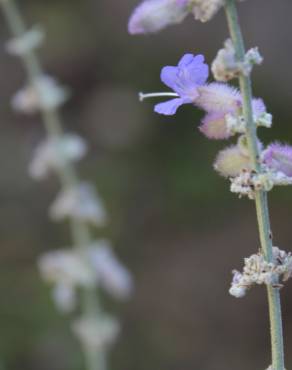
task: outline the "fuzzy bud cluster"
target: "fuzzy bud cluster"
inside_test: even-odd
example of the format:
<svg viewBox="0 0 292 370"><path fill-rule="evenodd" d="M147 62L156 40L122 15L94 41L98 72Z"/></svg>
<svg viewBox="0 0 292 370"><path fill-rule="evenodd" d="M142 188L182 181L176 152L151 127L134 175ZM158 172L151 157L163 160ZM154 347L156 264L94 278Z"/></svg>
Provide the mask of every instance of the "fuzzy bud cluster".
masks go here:
<svg viewBox="0 0 292 370"><path fill-rule="evenodd" d="M31 85L26 86L16 93L12 100L11 104L15 111L27 114L33 114L41 110L50 110L58 108L66 102L68 98L69 94L68 90L58 85L57 81L53 78L49 76L45 75L40 78L36 79Z"/></svg>
<svg viewBox="0 0 292 370"><path fill-rule="evenodd" d="M58 171L69 161L77 161L83 158L87 151L87 145L84 139L75 134L64 134L63 136L55 139L48 138L39 144L36 148L34 152L33 158L29 166L29 172L32 178L39 180L45 179L51 172Z"/></svg>
<svg viewBox="0 0 292 370"><path fill-rule="evenodd" d="M256 284L260 285L263 284L276 286L280 286L279 283L280 278L284 281L288 280L291 276L292 272L292 258L291 253L287 253L277 247L273 247L273 262L267 262L261 253L254 254L249 257L244 259L244 267L242 272L235 270L233 272L233 278L229 292L229 293L237 298L243 297L246 293L246 291Z"/></svg>
<svg viewBox="0 0 292 370"><path fill-rule="evenodd" d="M292 185L292 177L287 176L281 172L272 171L264 169L264 171L258 174L256 172L243 170L239 175L234 177L235 178L230 178L231 184L230 190L234 193L238 193L239 197L246 196L250 199L254 199L255 195L255 192L261 190L266 191L270 191L275 186L283 186Z"/></svg>
<svg viewBox="0 0 292 370"><path fill-rule="evenodd" d="M58 308L62 311L72 311L76 306L76 289L82 287L88 288L92 287L100 287L116 299L127 299L133 291L133 280L131 275L121 262L116 258L108 241L104 240L100 240L85 248L85 253L80 251L68 248L46 253L40 257L38 264L41 274L46 282L53 284L53 298Z"/></svg>
<svg viewBox="0 0 292 370"><path fill-rule="evenodd" d="M255 192L259 190L269 191L275 186L279 186L292 185L292 147L278 143L272 143L263 150L263 146L259 141L258 148L260 155L260 164L261 169L259 173L253 170L247 146L246 135L239 136L237 144L220 151L214 164L215 170L225 177L229 178L231 182L231 192L236 193L241 197L244 195L254 200Z"/></svg>
<svg viewBox="0 0 292 370"><path fill-rule="evenodd" d="M243 61L238 61L235 49L231 39L227 39L224 44L224 48L219 50L215 59L213 62L211 67L214 77L217 81L221 81L226 82L232 79L237 78L240 74L249 75L251 72L254 65L262 63L263 59L258 50L258 48L253 48L248 51L245 56Z"/></svg>
<svg viewBox="0 0 292 370"><path fill-rule="evenodd" d="M57 197L51 206L49 212L51 219L58 222L67 218L81 221L96 226L104 226L107 221L107 215L101 199L91 184L86 182L82 182L75 186L61 190Z"/></svg>
<svg viewBox="0 0 292 370"><path fill-rule="evenodd" d="M218 11L224 4L224 0L145 0L139 5L135 9L130 18L128 26L128 30L130 34L145 34L159 31L170 25L180 23L186 18L188 14L192 14L196 20L203 22L209 21Z"/></svg>

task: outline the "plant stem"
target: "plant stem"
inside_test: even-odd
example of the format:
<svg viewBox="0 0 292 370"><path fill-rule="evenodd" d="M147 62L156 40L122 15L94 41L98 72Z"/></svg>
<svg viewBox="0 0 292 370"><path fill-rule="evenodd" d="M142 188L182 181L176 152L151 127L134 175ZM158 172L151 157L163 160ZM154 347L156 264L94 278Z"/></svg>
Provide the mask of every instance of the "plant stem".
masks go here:
<svg viewBox="0 0 292 370"><path fill-rule="evenodd" d="M20 37L26 32L26 28L20 12L13 0L0 0L0 5L9 28L14 38ZM75 247L86 260L85 247L92 243L92 239L88 225L80 220L72 218L70 222L72 238ZM41 112L45 128L49 137L57 142L62 138L63 132L61 120L59 113L57 109L50 109L42 107ZM29 51L21 56L28 78L30 85L34 85L43 75L42 67L34 50ZM66 160L61 150L57 152L63 162L63 166L60 166L58 173L59 178L63 189L75 187L80 183L74 167L71 162ZM82 307L83 315L90 317L95 317L102 312L96 295L95 289L90 288L83 288L82 297ZM87 370L106 370L105 358L105 354L90 348L84 348L84 354Z"/></svg>
<svg viewBox="0 0 292 370"><path fill-rule="evenodd" d="M279 289L271 285L267 285L267 289L269 309L271 337L272 359L272 366L273 370L284 370L284 359L283 336L281 308L280 295ZM246 124L246 134L251 161L255 171L261 173L260 155L258 145L257 130L253 119L252 104L252 94L251 81L250 77L242 74L238 77L243 101L243 111ZM266 260L273 263L272 236L270 224L267 194L265 191L256 191L255 196L256 211L261 245L261 248ZM245 54L245 47L238 18L235 0L225 0L225 10L230 33L235 49L238 61L243 62Z"/></svg>

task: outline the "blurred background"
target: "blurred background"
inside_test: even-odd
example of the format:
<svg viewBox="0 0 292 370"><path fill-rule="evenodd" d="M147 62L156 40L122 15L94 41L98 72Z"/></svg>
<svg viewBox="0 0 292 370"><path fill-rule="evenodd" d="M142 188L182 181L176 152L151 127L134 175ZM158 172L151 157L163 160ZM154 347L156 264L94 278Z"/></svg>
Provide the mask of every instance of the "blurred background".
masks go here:
<svg viewBox="0 0 292 370"><path fill-rule="evenodd" d="M218 150L229 144L207 140L196 130L203 113L186 105L173 117L158 116L153 111L154 101L138 102L138 91L159 91L164 89L159 79L160 68L166 64L175 65L184 52L204 53L209 64L227 37L227 30L223 11L207 24L195 23L191 17L181 25L170 28L156 35L144 37L132 37L127 34L127 19L139 0L28 0L19 2L29 25L41 23L47 31L46 42L40 53L47 71L72 89L72 99L64 106L63 113L66 130L77 132L90 142L90 153L78 167L82 177L95 182L109 211L111 223L100 235L110 237L120 258L133 273L136 283L135 294L128 303L118 304L106 299L105 305L122 319L123 330L111 356L111 370L255 370L268 368L270 359L268 317L265 291L262 287L254 288L242 301L228 295L232 269L241 268L243 258L259 248L254 206L251 201L239 199L228 191L228 183L213 171L212 164ZM45 135L39 116L28 117L12 112L9 99L24 84L25 78L21 63L5 53L5 43L10 36L2 18L0 24L0 221L0 368L10 370L82 370L83 364L78 342L70 335L69 318L57 313L50 297L50 290L39 278L35 260L43 252L52 248L69 246L67 226L51 224L46 210L58 191L58 181L52 177L49 181L37 183L29 178L27 168L33 149ZM240 14L247 45L258 46L265 59L264 64L254 72L254 95L263 97L274 117L274 129L260 131L263 141L278 140L292 142L291 118L292 114L292 51L291 23L292 5L291 1L255 0L240 3ZM278 188L270 194L270 204L275 245L291 251L292 188ZM292 304L291 283L282 291L287 361L286 368L292 367Z"/></svg>

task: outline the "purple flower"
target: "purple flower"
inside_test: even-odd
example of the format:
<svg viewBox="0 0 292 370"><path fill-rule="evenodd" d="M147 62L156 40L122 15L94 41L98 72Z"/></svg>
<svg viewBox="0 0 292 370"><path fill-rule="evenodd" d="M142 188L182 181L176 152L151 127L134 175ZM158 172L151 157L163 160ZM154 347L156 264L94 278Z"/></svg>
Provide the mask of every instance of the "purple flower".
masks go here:
<svg viewBox="0 0 292 370"><path fill-rule="evenodd" d="M242 97L239 90L225 83L212 82L207 84L209 69L206 63L204 63L204 55L199 55L185 54L178 63L178 66L167 66L162 69L161 74L161 79L164 84L173 90L173 92L144 94L140 92L140 99L152 97L162 97L171 96L175 98L155 105L155 112L166 115L174 115L179 107L184 104L192 104L202 109L207 113L203 119L199 130L210 139L227 139L233 135L245 133L245 123L243 115L243 110ZM266 113L266 108L262 99L253 99L252 104L255 122L259 122Z"/></svg>
<svg viewBox="0 0 292 370"><path fill-rule="evenodd" d="M199 95L198 91L198 87L205 84L209 74L209 68L204 62L204 55L199 55L195 56L191 54L185 54L179 62L177 67L173 66L167 66L162 69L161 76L162 82L173 90L179 97L163 103L157 104L154 109L158 113L166 115L173 115L181 105L195 102Z"/></svg>
<svg viewBox="0 0 292 370"><path fill-rule="evenodd" d="M130 34L144 34L156 32L166 27L171 24L179 23L186 17L189 12L188 6L189 0L145 0L139 5L137 7L130 18L128 26L128 30Z"/></svg>
<svg viewBox="0 0 292 370"><path fill-rule="evenodd" d="M204 135L210 139L228 139L236 133L244 133L245 127L244 120L240 121L243 117L242 106L242 99L238 90L226 84L218 83L210 83L210 84L200 87L199 90L200 95L195 103L199 107L204 109L207 113L203 119L200 127L199 128ZM258 98L252 100L253 114L256 122L262 114L266 112L266 108L263 100ZM233 129L229 122L233 121L236 126L237 131Z"/></svg>
<svg viewBox="0 0 292 370"><path fill-rule="evenodd" d="M280 172L289 177L292 177L292 146L288 145L284 145L276 142L269 145L263 153L263 162L270 168L276 171Z"/></svg>

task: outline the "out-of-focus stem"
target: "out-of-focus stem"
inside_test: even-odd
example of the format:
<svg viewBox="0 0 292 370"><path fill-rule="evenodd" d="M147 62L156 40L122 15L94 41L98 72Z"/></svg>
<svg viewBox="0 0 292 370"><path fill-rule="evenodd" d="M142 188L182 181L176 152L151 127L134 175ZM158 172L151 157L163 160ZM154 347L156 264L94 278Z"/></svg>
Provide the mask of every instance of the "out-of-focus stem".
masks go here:
<svg viewBox="0 0 292 370"><path fill-rule="evenodd" d="M279 289L271 285L267 285L267 289L269 309L271 336L272 358L272 366L273 370L284 370L284 355L283 336L280 294ZM258 173L262 172L260 163L257 133L256 126L253 119L252 102L252 95L251 80L249 76L242 74L239 77L240 88L243 100L243 111L246 124L246 133L250 157L254 168ZM272 240L272 236L270 224L267 193L261 190L255 192L255 201L259 232L262 251L267 261L273 262ZM225 0L225 10L231 37L234 45L238 61L243 62L245 55L245 50L244 43L238 18L235 0Z"/></svg>
<svg viewBox="0 0 292 370"><path fill-rule="evenodd" d="M0 5L9 28L13 36L17 38L22 36L26 32L26 28L24 21L18 8L13 0L0 0ZM71 232L74 245L86 259L84 248L92 243L92 239L89 228L86 223L76 219L71 219ZM42 107L41 112L46 130L49 137L54 140L59 141L63 134L61 119L57 109L50 109ZM30 85L34 85L43 75L43 72L41 64L34 50L25 53L21 56ZM58 153L63 162L63 166L59 167L58 175L63 188L70 188L78 185L79 181L77 174L74 167L71 162L67 161L64 157L60 149ZM82 300L83 315L94 317L101 312L95 290L90 287L83 289ZM105 354L98 352L91 348L84 348L84 353L87 370L106 370Z"/></svg>

